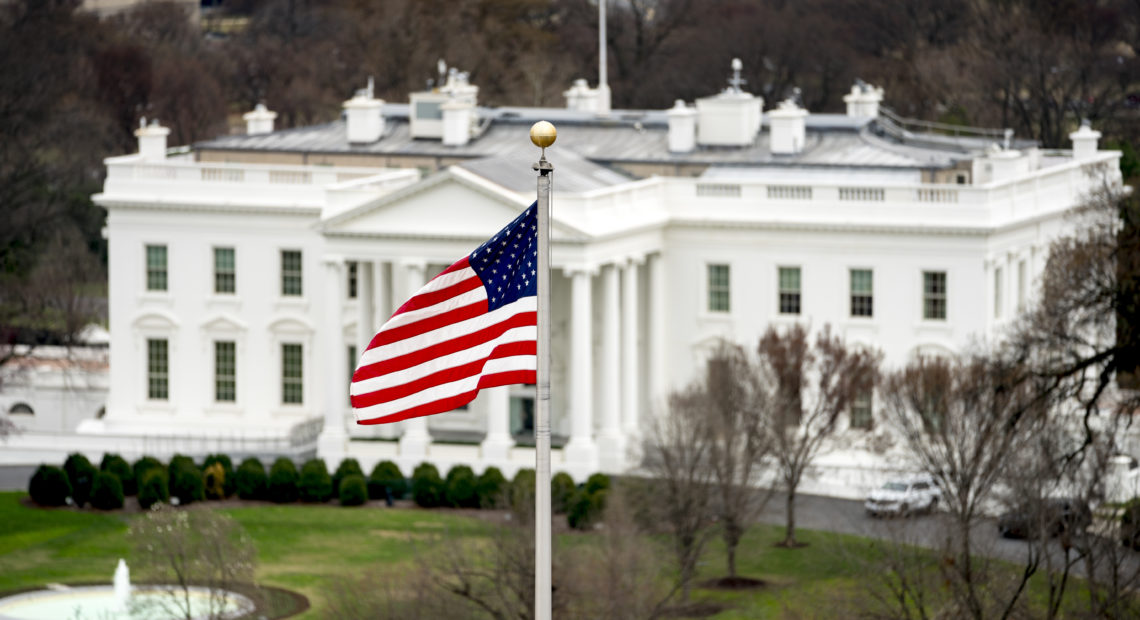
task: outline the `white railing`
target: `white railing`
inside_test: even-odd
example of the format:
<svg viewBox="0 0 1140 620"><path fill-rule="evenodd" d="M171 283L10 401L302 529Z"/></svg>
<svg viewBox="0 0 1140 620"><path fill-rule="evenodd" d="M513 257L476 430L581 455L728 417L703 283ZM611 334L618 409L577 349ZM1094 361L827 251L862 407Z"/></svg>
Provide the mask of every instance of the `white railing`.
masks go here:
<svg viewBox="0 0 1140 620"><path fill-rule="evenodd" d="M885 200L885 188L861 187L839 187L839 201L883 202Z"/></svg>

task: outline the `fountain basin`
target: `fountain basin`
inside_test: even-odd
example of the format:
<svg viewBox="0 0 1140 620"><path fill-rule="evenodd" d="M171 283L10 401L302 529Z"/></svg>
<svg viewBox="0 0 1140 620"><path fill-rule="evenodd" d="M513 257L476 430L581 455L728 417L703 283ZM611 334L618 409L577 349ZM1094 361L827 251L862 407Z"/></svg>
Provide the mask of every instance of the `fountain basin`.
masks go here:
<svg viewBox="0 0 1140 620"><path fill-rule="evenodd" d="M169 600L169 586L134 586L130 594L130 603L125 606L112 586L79 586L48 590L37 590L0 599L0 620L128 620L133 619L174 620L185 617L171 609L153 604L158 600ZM222 618L237 618L255 611L255 606L249 598L233 592L223 591ZM191 614L192 618L205 618L209 616L211 592L206 588L190 587L189 592Z"/></svg>

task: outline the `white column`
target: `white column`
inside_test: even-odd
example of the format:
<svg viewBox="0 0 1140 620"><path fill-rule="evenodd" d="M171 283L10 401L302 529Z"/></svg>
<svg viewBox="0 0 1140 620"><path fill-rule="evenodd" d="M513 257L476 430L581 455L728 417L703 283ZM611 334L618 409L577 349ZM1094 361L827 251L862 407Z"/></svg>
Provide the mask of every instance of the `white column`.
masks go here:
<svg viewBox="0 0 1140 620"><path fill-rule="evenodd" d="M427 426L427 420L424 416L408 420L402 423L404 430L399 442L399 449L401 458L409 466L413 466L428 456L428 451L431 441ZM404 274L404 288L398 296L402 303L416 293L425 284L425 274L426 266L423 261L409 261L401 264Z"/></svg>
<svg viewBox="0 0 1140 620"><path fill-rule="evenodd" d="M375 287L373 277L374 272L372 262L368 261L357 261L357 290L356 301L358 310L357 316L356 348L358 357L365 351L374 334L375 328L375 317L373 304Z"/></svg>
<svg viewBox="0 0 1140 620"><path fill-rule="evenodd" d="M374 314L374 331L378 329L390 316L391 312L390 308L391 302L389 293L392 289L386 261L378 261L373 264Z"/></svg>
<svg viewBox="0 0 1140 620"><path fill-rule="evenodd" d="M318 455L327 462L338 463L345 456L347 437L345 422L347 403L347 393L350 383L344 358L345 347L341 317L345 289L344 285L345 273L343 258L335 256L326 256L323 263L324 271L322 314L319 331L322 340L320 356L312 356L312 360L324 358L325 362L323 370L324 426L318 440Z"/></svg>
<svg viewBox="0 0 1140 620"><path fill-rule="evenodd" d="M598 439L599 467L607 473L619 473L625 468L625 441L622 433L621 368L621 345L619 336L621 319L619 299L619 269L616 264L602 269L603 293L601 371L602 423Z"/></svg>
<svg viewBox="0 0 1140 620"><path fill-rule="evenodd" d="M639 325L639 287L638 272L641 258L628 261L623 271L622 328L622 391L623 429L628 439L633 441L639 434L640 378L638 341Z"/></svg>
<svg viewBox="0 0 1140 620"><path fill-rule="evenodd" d="M493 465L501 467L509 460L509 451L515 445L509 430L510 402L510 386L503 386L481 390L480 395L485 402L487 409L487 433L481 445L483 464L487 466Z"/></svg>
<svg viewBox="0 0 1140 620"><path fill-rule="evenodd" d="M647 263L648 275L648 290L649 304L647 310L649 323L648 340L648 399L651 409L658 403L663 403L666 395L667 385L666 377L667 373L666 362L667 357L666 342L667 338L666 327L666 311L667 307L665 277L663 257L659 252L650 256Z"/></svg>
<svg viewBox="0 0 1140 620"><path fill-rule="evenodd" d="M591 276L586 270L572 271L572 290L569 389L567 394L571 419L571 437L564 449L564 456L568 467L583 476L593 468L596 460L596 450L592 435L592 381L593 365L591 352L592 338L591 326L592 322Z"/></svg>

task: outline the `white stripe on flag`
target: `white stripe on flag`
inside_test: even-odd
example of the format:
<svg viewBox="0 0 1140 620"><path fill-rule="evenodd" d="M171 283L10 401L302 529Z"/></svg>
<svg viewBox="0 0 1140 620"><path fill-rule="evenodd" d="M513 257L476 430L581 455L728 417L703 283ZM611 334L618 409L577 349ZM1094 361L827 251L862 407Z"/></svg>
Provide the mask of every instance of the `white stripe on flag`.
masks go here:
<svg viewBox="0 0 1140 620"><path fill-rule="evenodd" d="M426 403L451 397L474 390L482 377L503 372L522 370L536 370L536 358L532 355L526 355L488 360L483 373L445 384L426 389L415 394L389 402L353 410L357 420L373 419L412 408Z"/></svg>

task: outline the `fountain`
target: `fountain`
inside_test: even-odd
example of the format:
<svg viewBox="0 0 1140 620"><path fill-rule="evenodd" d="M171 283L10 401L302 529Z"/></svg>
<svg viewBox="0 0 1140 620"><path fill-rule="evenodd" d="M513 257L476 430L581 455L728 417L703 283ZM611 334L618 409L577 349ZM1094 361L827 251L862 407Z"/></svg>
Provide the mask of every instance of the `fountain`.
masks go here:
<svg viewBox="0 0 1140 620"><path fill-rule="evenodd" d="M53 584L46 589L29 592L0 599L0 620L126 620L137 618L160 620L185 618L187 614L162 603L172 600L170 593L174 586L139 586L132 589L128 565L121 558L114 572L112 586L81 586L71 587ZM179 601L189 601L190 617L209 617L212 602L217 610L218 593L199 587L190 587L187 592L179 592ZM256 608L247 597L226 590L221 595L221 618L237 618L248 614Z"/></svg>

